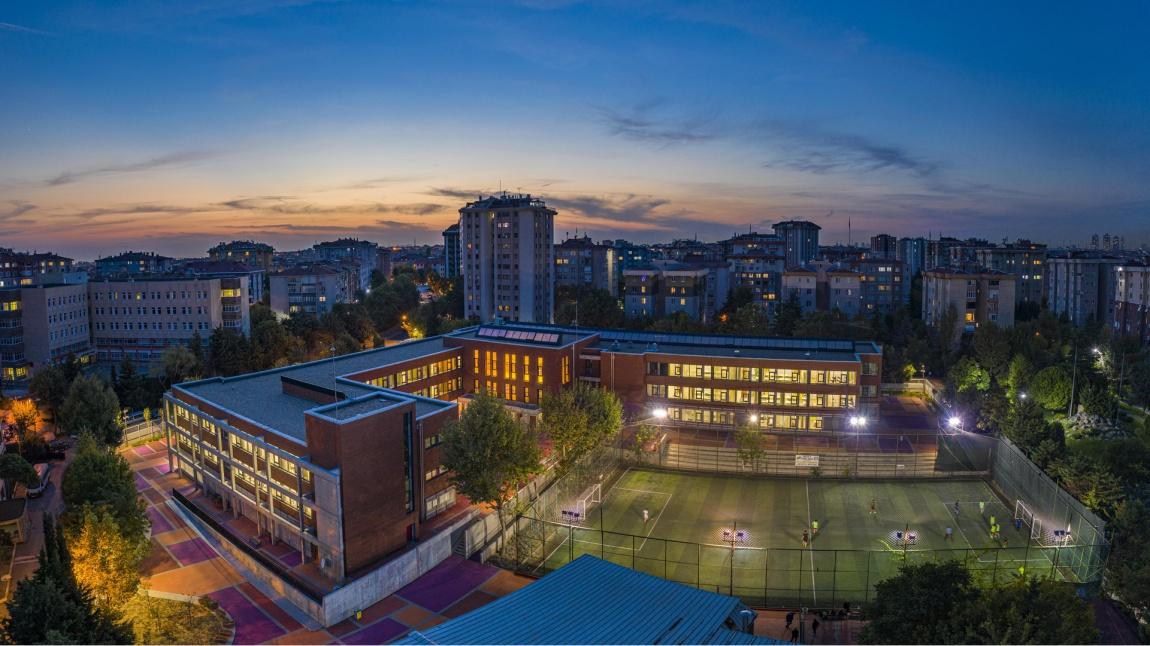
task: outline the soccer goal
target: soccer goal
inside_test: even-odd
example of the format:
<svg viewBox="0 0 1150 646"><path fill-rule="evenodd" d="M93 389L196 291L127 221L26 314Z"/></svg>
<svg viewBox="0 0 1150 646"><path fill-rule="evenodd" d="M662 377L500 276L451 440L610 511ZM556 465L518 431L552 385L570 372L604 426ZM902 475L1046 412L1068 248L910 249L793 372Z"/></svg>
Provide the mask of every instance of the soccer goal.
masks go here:
<svg viewBox="0 0 1150 646"><path fill-rule="evenodd" d="M589 512L596 505L601 504L601 486L598 482L591 485L568 504L562 507L560 511L560 515L563 520L574 523L581 523L586 520Z"/></svg>
<svg viewBox="0 0 1150 646"><path fill-rule="evenodd" d="M1031 540L1035 540L1041 536L1041 531L1040 522L1035 516L1032 509L1021 500L1017 500L1013 517L1022 521L1023 526L1028 528Z"/></svg>

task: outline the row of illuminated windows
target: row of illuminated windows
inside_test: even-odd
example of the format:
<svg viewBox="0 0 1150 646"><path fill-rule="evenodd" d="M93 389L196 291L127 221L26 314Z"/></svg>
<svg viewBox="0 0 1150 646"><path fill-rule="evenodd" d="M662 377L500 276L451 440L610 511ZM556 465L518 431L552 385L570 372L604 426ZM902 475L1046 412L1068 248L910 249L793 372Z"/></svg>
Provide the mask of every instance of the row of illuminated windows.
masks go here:
<svg viewBox="0 0 1150 646"><path fill-rule="evenodd" d="M229 433L225 439L230 438L230 444L252 455L261 460L267 460L272 465L291 475L295 475L298 470L304 482L311 482L312 474L309 470L301 468L292 460L258 446L234 433ZM177 406L167 401L167 412L171 420L185 419L189 424L197 427L214 439L220 428L208 418L196 414L181 406ZM227 447L223 447L225 452L229 452ZM184 436L180 434L181 442Z"/></svg>
<svg viewBox="0 0 1150 646"><path fill-rule="evenodd" d="M500 391L498 382L488 380L483 383L481 391L481 383L477 378L472 385L475 392L483 392L490 396L504 399L510 401L521 401L524 403L532 403L532 390L529 386L525 385L520 389L519 384L511 383L504 383L502 393ZM543 397L543 389L539 388L535 390L535 398L534 403L540 404Z"/></svg>
<svg viewBox="0 0 1150 646"><path fill-rule="evenodd" d="M853 385L857 383L857 372L844 370L818 370L729 366L702 364L689 364L654 362L647 362L647 375L707 379L778 383ZM869 370L874 369L877 375L877 364L863 363L864 374L869 374Z"/></svg>
<svg viewBox="0 0 1150 646"><path fill-rule="evenodd" d="M448 472L447 467L441 464L430 469L425 472L425 481L430 481Z"/></svg>
<svg viewBox="0 0 1150 646"><path fill-rule="evenodd" d="M523 382L530 382L532 378L532 363L530 355L522 355L521 359L516 353L503 353L502 362L502 377L506 380L518 380L521 374ZM474 371L487 377L500 377L500 353L496 351L484 351L482 356L484 361L480 363L480 351L476 349L473 353ZM538 355L535 359L535 375L536 383L540 384L544 383L544 358Z"/></svg>
<svg viewBox="0 0 1150 646"><path fill-rule="evenodd" d="M393 388L459 369L461 365L461 358L457 356L428 364L419 366L367 381L369 384L385 388Z"/></svg>
<svg viewBox="0 0 1150 646"><path fill-rule="evenodd" d="M670 407L668 411L668 418L680 422L696 424L734 426L737 422L736 414L732 411ZM798 415L760 414L758 418L758 426L763 429L786 430L823 430L824 418L816 415Z"/></svg>
<svg viewBox="0 0 1150 646"><path fill-rule="evenodd" d="M803 408L854 408L857 402L856 395L767 391L757 391L700 387L690 387L670 386L659 384L647 384L647 394L651 397L677 400Z"/></svg>
<svg viewBox="0 0 1150 646"><path fill-rule="evenodd" d="M462 389L462 378L457 377L419 390L412 393L418 396L443 399L451 393Z"/></svg>
<svg viewBox="0 0 1150 646"><path fill-rule="evenodd" d="M454 505L456 500L456 491L454 487L449 488L425 498L425 517L430 518L438 514Z"/></svg>
<svg viewBox="0 0 1150 646"><path fill-rule="evenodd" d="M163 298L167 300L195 298L201 300L207 299L210 293L205 290L182 290L178 292L174 291L160 292L129 292L125 291L119 292L111 291L103 292L97 291L93 293L94 300L142 300L149 299L159 300Z"/></svg>

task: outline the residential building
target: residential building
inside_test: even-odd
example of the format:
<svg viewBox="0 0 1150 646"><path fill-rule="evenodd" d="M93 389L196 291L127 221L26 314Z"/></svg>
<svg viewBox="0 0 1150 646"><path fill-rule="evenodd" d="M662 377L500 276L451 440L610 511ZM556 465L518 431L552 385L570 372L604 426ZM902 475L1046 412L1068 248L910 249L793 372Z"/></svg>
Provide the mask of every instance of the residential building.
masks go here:
<svg viewBox="0 0 1150 646"><path fill-rule="evenodd" d="M978 267L1013 274L1016 278L1016 304L1027 302L1041 305L1046 297L1047 291L1044 278L1046 268L1047 246L1021 239L1013 243L978 247L972 247L974 265Z"/></svg>
<svg viewBox="0 0 1150 646"><path fill-rule="evenodd" d="M741 253L729 255L727 259L730 278L730 286L733 291L742 288L750 289L753 301L769 313L773 313L774 309L783 297L783 279L786 261L784 255L770 253L763 251L748 251ZM744 245L735 245L731 248L744 249Z"/></svg>
<svg viewBox="0 0 1150 646"><path fill-rule="evenodd" d="M898 252L895 258L903 263L904 275L904 281L909 292L909 286L914 277L926 269L926 263L928 247L928 239L920 238L903 238L898 241Z"/></svg>
<svg viewBox="0 0 1150 646"><path fill-rule="evenodd" d="M787 245L786 240L778 235L754 232L749 232L745 234L740 234L719 243L724 256L758 255L781 256L785 258Z"/></svg>
<svg viewBox="0 0 1150 646"><path fill-rule="evenodd" d="M325 261L335 263L354 263L358 269L355 286L350 295L353 300L357 292L366 292L370 290L372 272L378 267L378 246L372 242L351 238L343 238L338 240L319 243L313 246L314 258L319 261Z"/></svg>
<svg viewBox="0 0 1150 646"><path fill-rule="evenodd" d="M1016 278L1011 274L987 270L967 270L948 268L928 269L924 274L922 313L923 320L929 325L936 326L944 323L952 310L956 318L953 341L957 342L964 333L973 333L978 326L993 322L1000 327L1012 327L1014 322L1014 290Z"/></svg>
<svg viewBox="0 0 1150 646"><path fill-rule="evenodd" d="M908 297L908 287L903 281L904 273L902 262L895 260L875 259L867 258L851 263L850 268L858 274L860 289L860 310L866 315L877 313L887 314L904 305Z"/></svg>
<svg viewBox="0 0 1150 646"><path fill-rule="evenodd" d="M393 268L392 257L393 249L385 247L379 247L377 251L377 257L376 268L384 278L389 279L392 275Z"/></svg>
<svg viewBox="0 0 1150 646"><path fill-rule="evenodd" d="M1067 316L1072 323L1079 325L1092 321L1108 326L1112 325L1115 319L1115 307L1117 292L1117 282L1116 269L1125 262L1121 259L1090 251L1069 251L1046 259L1047 287L1046 301L1049 309L1056 314Z"/></svg>
<svg viewBox="0 0 1150 646"><path fill-rule="evenodd" d="M897 237L886 234L879 234L870 238L870 257L877 259L883 259L892 260L897 259L899 246Z"/></svg>
<svg viewBox="0 0 1150 646"><path fill-rule="evenodd" d="M826 289L826 304L825 309L832 312L837 310L850 319L859 316L862 312L862 281L859 273L848 268L836 267L829 267L824 270Z"/></svg>
<svg viewBox="0 0 1150 646"><path fill-rule="evenodd" d="M212 260L221 262L228 261L240 263L261 269L265 272L271 272L273 268L273 261L275 250L271 245L249 240L239 240L230 242L222 242L209 250L209 255Z"/></svg>
<svg viewBox="0 0 1150 646"><path fill-rule="evenodd" d="M5 385L23 385L42 368L72 356L82 365L88 365L94 357L91 344L86 276L82 275L72 282L49 283L41 281L23 286L0 288L0 381Z"/></svg>
<svg viewBox="0 0 1150 646"><path fill-rule="evenodd" d="M629 319L651 319L662 315L662 301L659 295L661 291L661 273L658 269L649 266L645 268L635 268L624 270L623 274L624 308L624 316Z"/></svg>
<svg viewBox="0 0 1150 646"><path fill-rule="evenodd" d="M616 273L615 249L611 246L596 244L589 237L570 238L555 246L555 285L586 287L610 292L614 296L618 296L618 280Z"/></svg>
<svg viewBox="0 0 1150 646"><path fill-rule="evenodd" d="M6 248L0 248L0 288L32 284L47 274L69 273L73 271L73 260L53 253L35 253L19 252Z"/></svg>
<svg viewBox="0 0 1150 646"><path fill-rule="evenodd" d="M1137 338L1143 345L1150 344L1150 266L1139 264L1125 264L1114 269L1115 277L1114 316L1112 328L1116 334Z"/></svg>
<svg viewBox="0 0 1150 646"><path fill-rule="evenodd" d="M465 315L485 322L495 320L534 322L551 322L554 308L554 210L547 207L543 200L527 195L511 195L504 193L467 203L460 211L461 242L463 253Z"/></svg>
<svg viewBox="0 0 1150 646"><path fill-rule="evenodd" d="M105 279L88 282L88 297L93 345L100 361L117 362L126 359L141 364L158 361L167 347L186 346L197 333L205 342L216 328L231 328L245 335L250 334L250 313L246 279L241 277L220 278L148 277Z"/></svg>
<svg viewBox="0 0 1150 646"><path fill-rule="evenodd" d="M347 267L329 264L314 263L299 265L269 276L270 307L277 315L288 316L298 313L321 316L332 311L333 306L338 303L348 303L352 301L353 290L358 283L358 265Z"/></svg>
<svg viewBox="0 0 1150 646"><path fill-rule="evenodd" d="M786 246L785 250L786 264L788 268L805 264L816 258L819 250L819 233L821 227L811 222L798 220L791 220L774 224L773 229L776 235L784 240Z"/></svg>
<svg viewBox="0 0 1150 646"><path fill-rule="evenodd" d="M634 245L624 240L604 241L604 243L615 248L615 257L618 264L617 274L621 277L624 270L645 266L653 260L657 259L657 256L650 247L643 245Z"/></svg>
<svg viewBox="0 0 1150 646"><path fill-rule="evenodd" d="M941 237L938 239L929 239L927 243L926 257L923 271L938 268L945 268L951 266L952 249L959 247L963 245L963 241L952 237Z"/></svg>
<svg viewBox="0 0 1150 646"><path fill-rule="evenodd" d="M129 251L117 255L97 259L95 263L97 274L101 277L115 277L162 274L167 272L173 268L174 260L168 257L162 256L153 252L143 252Z"/></svg>
<svg viewBox="0 0 1150 646"><path fill-rule="evenodd" d="M462 265L460 230L460 226L458 222L445 229L442 234L444 243L444 262L442 271L445 278L454 278L461 275Z"/></svg>
<svg viewBox="0 0 1150 646"><path fill-rule="evenodd" d="M264 301L266 273L262 265L226 260L218 261L210 260L208 261L191 261L184 264L180 269L179 273L190 277L207 278L240 278L247 282L247 294L249 306Z"/></svg>
<svg viewBox="0 0 1150 646"><path fill-rule="evenodd" d="M796 298L804 313L814 312L824 308L819 308L819 272L809 266L804 265L787 269L782 275L782 300L789 301L792 297Z"/></svg>
<svg viewBox="0 0 1150 646"><path fill-rule="evenodd" d="M672 315L682 312L692 319L705 322L710 321L725 304L731 288L730 272L726 263L684 263L667 260L655 260L644 268L631 269L624 272L624 315L630 318L652 318Z"/></svg>

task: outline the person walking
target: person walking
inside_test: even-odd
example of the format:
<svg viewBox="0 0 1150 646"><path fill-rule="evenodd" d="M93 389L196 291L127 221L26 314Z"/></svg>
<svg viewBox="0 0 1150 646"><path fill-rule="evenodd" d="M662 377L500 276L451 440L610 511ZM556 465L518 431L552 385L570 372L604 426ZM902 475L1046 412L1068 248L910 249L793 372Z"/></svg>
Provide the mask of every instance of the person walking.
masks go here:
<svg viewBox="0 0 1150 646"><path fill-rule="evenodd" d="M790 628L792 625L795 615L796 614L792 611L785 614L785 628Z"/></svg>
<svg viewBox="0 0 1150 646"><path fill-rule="evenodd" d="M812 639L817 637L817 631L820 624L817 617L813 618L811 623Z"/></svg>
<svg viewBox="0 0 1150 646"><path fill-rule="evenodd" d="M819 531L819 523L816 519L811 521L812 534L812 538L818 535Z"/></svg>
<svg viewBox="0 0 1150 646"><path fill-rule="evenodd" d="M985 501L979 501L979 505L980 515L985 513Z"/></svg>
<svg viewBox="0 0 1150 646"><path fill-rule="evenodd" d="M791 638L790 642L797 644L799 643L799 632L798 628L792 628L791 634Z"/></svg>
<svg viewBox="0 0 1150 646"><path fill-rule="evenodd" d="M802 543L803 547L807 547L810 541L809 532L805 527L802 533Z"/></svg>
<svg viewBox="0 0 1150 646"><path fill-rule="evenodd" d="M642 515L644 526L645 527L649 520L649 512L646 508L642 510Z"/></svg>
<svg viewBox="0 0 1150 646"><path fill-rule="evenodd" d="M877 500L874 498L870 499L869 512L872 516L877 514Z"/></svg>
<svg viewBox="0 0 1150 646"><path fill-rule="evenodd" d="M945 531L945 540L949 541L953 541L953 528L948 526Z"/></svg>

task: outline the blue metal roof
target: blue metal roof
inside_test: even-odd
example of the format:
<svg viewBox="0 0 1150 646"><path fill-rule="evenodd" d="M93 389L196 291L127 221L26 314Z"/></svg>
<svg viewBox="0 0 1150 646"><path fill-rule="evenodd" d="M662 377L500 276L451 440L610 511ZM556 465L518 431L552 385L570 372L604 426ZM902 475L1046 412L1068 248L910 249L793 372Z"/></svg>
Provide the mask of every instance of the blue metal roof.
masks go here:
<svg viewBox="0 0 1150 646"><path fill-rule="evenodd" d="M409 644L778 644L784 643L728 629L724 623L749 609L738 599L705 591L632 570L585 554L536 582L467 614L424 631L412 633L398 643Z"/></svg>

